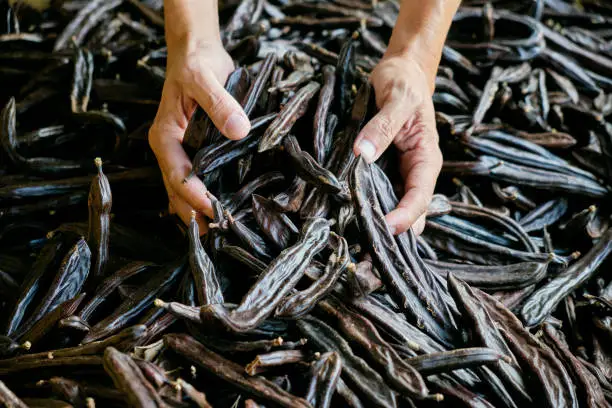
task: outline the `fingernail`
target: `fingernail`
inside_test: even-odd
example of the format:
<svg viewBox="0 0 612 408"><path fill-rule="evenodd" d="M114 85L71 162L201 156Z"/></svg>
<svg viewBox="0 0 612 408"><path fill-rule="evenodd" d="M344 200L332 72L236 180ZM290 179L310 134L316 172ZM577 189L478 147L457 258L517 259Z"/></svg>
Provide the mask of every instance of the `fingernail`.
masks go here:
<svg viewBox="0 0 612 408"><path fill-rule="evenodd" d="M238 138L243 137L247 135L250 129L250 123L248 119L243 115L234 111L229 117L226 122L224 128L224 134L228 136Z"/></svg>
<svg viewBox="0 0 612 408"><path fill-rule="evenodd" d="M394 225L389 225L388 227L392 235L396 235L397 229L398 228Z"/></svg>
<svg viewBox="0 0 612 408"><path fill-rule="evenodd" d="M367 140L363 140L359 142L358 146L358 150L361 156L365 159L367 163L371 163L374 161L376 154L376 146L371 142Z"/></svg>

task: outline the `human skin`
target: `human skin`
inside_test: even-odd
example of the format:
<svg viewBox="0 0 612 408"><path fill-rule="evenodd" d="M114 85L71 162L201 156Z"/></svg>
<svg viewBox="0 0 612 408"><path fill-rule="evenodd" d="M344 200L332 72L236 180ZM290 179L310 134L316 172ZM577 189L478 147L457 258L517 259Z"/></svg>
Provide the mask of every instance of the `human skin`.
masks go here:
<svg viewBox="0 0 612 408"><path fill-rule="evenodd" d="M386 216L389 227L397 235L411 227L419 235L425 226L425 214L433 193L442 163L432 99L436 75L446 35L461 0L404 0L386 52L369 77L373 86L379 111L364 127L355 141L354 152L372 163L393 143L400 154L400 169L405 185L405 192L396 209ZM166 36L168 51L166 79L158 112L149 132L149 143L158 160L168 194L170 211L178 214L185 223L189 222L192 210L197 211L201 232L207 231L203 215L212 217L211 203L206 194L206 186L196 177L185 178L193 167L181 144L189 119L197 105L201 106L224 136L236 141L249 134L250 124L239 103L224 90L224 83L234 68L233 61L221 44L216 0L164 0Z"/></svg>

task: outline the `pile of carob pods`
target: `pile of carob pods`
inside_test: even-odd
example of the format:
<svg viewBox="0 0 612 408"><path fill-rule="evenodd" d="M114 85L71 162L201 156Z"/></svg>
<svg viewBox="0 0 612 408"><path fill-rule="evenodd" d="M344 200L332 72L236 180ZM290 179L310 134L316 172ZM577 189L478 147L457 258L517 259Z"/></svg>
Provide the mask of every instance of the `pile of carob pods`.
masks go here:
<svg viewBox="0 0 612 408"><path fill-rule="evenodd" d="M229 77L225 88L241 103L252 122L252 134L240 141L225 140L201 109L194 111L183 144L193 161L193 176L205 181L215 212L208 232L201 239L195 217L187 228L164 210L167 204L161 176L146 140L159 102L166 58L161 0L64 0L38 12L21 2L1 1L0 72L0 406L13 407L487 407L606 407L612 405L612 231L610 227L612 170L612 4L602 0L464 1L449 33L433 95L444 165L421 237L409 232L393 237L383 219L402 194L394 148L371 166L353 155L353 140L376 110L368 75L383 54L399 9L398 1L335 0L331 1L246 0L221 3L222 41L238 67Z"/></svg>

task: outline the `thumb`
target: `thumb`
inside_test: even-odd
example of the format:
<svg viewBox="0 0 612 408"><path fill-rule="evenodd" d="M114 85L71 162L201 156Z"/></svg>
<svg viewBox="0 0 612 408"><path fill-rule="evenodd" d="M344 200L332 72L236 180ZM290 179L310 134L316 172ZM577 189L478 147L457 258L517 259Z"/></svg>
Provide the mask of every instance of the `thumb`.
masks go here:
<svg viewBox="0 0 612 408"><path fill-rule="evenodd" d="M371 163L377 160L393 141L406 122L408 117L406 105L401 98L396 98L387 101L380 110L363 128L357 138L354 145L354 152L357 156L361 155L367 163Z"/></svg>
<svg viewBox="0 0 612 408"><path fill-rule="evenodd" d="M229 94L219 82L214 74L208 69L198 73L194 82L194 86L191 90L193 97L202 108L208 115L216 127L226 137L233 140L238 140L247 136L251 127L249 119L238 102Z"/></svg>

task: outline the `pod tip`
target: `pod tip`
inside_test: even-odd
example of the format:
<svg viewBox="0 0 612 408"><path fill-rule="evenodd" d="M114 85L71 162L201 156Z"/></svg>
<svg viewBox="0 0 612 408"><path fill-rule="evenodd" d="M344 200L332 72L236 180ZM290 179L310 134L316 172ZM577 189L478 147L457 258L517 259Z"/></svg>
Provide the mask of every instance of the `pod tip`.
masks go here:
<svg viewBox="0 0 612 408"><path fill-rule="evenodd" d="M273 340L273 345L276 346L281 346L284 342L283 338L279 336Z"/></svg>
<svg viewBox="0 0 612 408"><path fill-rule="evenodd" d="M162 300L158 298L154 300L154 305L157 307L162 308L166 306L168 304Z"/></svg>
<svg viewBox="0 0 612 408"><path fill-rule="evenodd" d="M513 361L511 357L507 355L503 355L502 358L502 360L509 364L512 364L513 362Z"/></svg>
<svg viewBox="0 0 612 408"><path fill-rule="evenodd" d="M102 167L102 163L103 163L101 158L100 157L96 157L94 160L94 162L97 168L100 169Z"/></svg>

